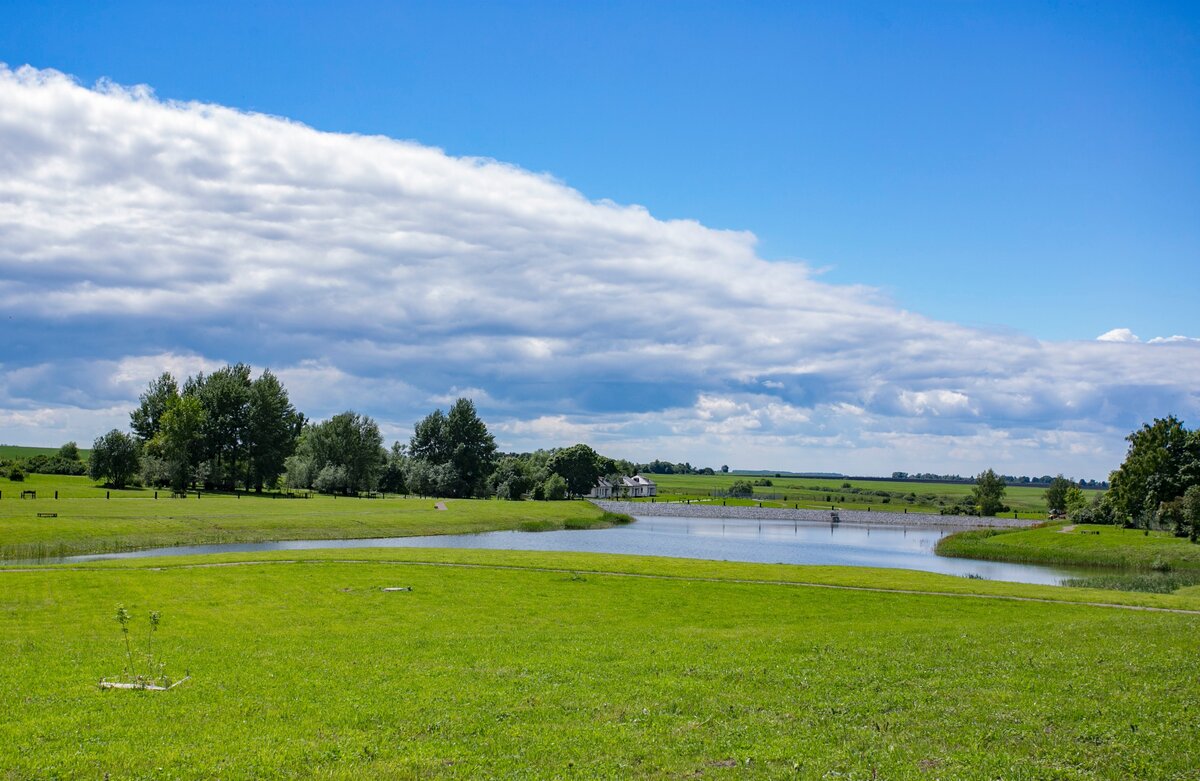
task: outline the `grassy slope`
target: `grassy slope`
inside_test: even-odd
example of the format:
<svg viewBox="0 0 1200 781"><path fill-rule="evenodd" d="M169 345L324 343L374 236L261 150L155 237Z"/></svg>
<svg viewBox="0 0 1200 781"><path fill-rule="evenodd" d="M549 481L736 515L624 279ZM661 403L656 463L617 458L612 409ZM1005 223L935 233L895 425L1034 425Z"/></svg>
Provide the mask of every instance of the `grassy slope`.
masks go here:
<svg viewBox="0 0 1200 781"><path fill-rule="evenodd" d="M938 500L952 504L969 495L974 486L967 484L849 480L838 478L771 478L773 486L755 486L756 495L783 494L784 499L762 501L764 506L798 505L809 508L829 508L826 496L832 496L834 503L844 509L864 509L870 505L873 509L903 512L906 506L909 512L939 512ZM727 489L735 480L752 478L735 475L649 475L658 485L661 500L697 499L710 496L713 491ZM1044 488L1007 487L1005 502L1024 517L1045 517ZM842 484L848 482L853 487L868 491L883 491L891 494L889 503L884 505L880 496L847 493ZM901 498L916 493L917 500L907 502ZM836 501L839 496L846 501Z"/></svg>
<svg viewBox="0 0 1200 781"><path fill-rule="evenodd" d="M333 562L192 568L140 565L0 571L0 698L19 705L0 721L0 764L10 777L400 777L404 776L637 778L725 777L962 778L1194 778L1200 747L1190 736L1200 685L1185 659L1194 653L1200 617L1076 606L739 583L652 579L514 569L512 564L546 563L546 554L406 551L431 557L471 555L475 567ZM177 670L187 667L195 679L167 695L97 691L94 681L121 670L120 635L111 613L119 601L142 617L149 608L163 611L162 654ZM618 560L653 573L668 561L560 555L581 570L610 568ZM804 575L808 569L725 564L724 577L773 578L782 570ZM380 593L387 585L412 585L412 593ZM870 586L871 573L842 570ZM697 563L672 562L678 575Z"/></svg>
<svg viewBox="0 0 1200 781"><path fill-rule="evenodd" d="M937 552L942 555L995 560L1039 563L1106 566L1134 569L1148 569L1157 558L1177 569L1200 569L1200 546L1166 532L1150 532L1100 525L1079 525L1074 531L1063 533L1064 524L1058 523L1030 530L1012 531L987 530L963 532L943 538L937 546Z"/></svg>
<svg viewBox="0 0 1200 781"><path fill-rule="evenodd" d="M603 513L587 502L519 502L446 500L447 511L435 510L433 499L364 499L317 497L306 500L284 500L244 495L240 498L208 494L200 499L152 499L145 491L133 499L130 492L113 493L114 499L94 498L48 498L54 494L40 490L37 500L20 500L6 490L0 504L0 559L33 558L184 544L293 539L335 539L461 533L506 529L540 530L604 524ZM56 512L57 518L38 518L37 513Z"/></svg>

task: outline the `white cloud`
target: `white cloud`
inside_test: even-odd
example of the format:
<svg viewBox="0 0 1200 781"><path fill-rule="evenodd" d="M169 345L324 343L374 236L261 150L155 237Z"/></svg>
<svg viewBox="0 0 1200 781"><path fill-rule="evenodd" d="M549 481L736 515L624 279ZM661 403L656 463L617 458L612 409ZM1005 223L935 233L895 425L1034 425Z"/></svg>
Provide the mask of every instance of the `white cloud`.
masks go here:
<svg viewBox="0 0 1200 781"><path fill-rule="evenodd" d="M1128 343L1136 343L1140 342L1140 338L1127 328L1115 328L1097 337L1097 341Z"/></svg>
<svg viewBox="0 0 1200 781"><path fill-rule="evenodd" d="M1167 337L1155 337L1147 341L1150 344L1161 344L1184 343L1200 343L1200 338L1183 336L1184 335L1175 335Z"/></svg>
<svg viewBox="0 0 1200 781"><path fill-rule="evenodd" d="M8 343L26 345L0 368L0 437L45 442L26 422L32 410L73 409L54 431L93 426L164 368L185 375L232 359L276 370L301 409L317 418L353 407L377 416L389 434L401 437L416 418L460 392L474 396L509 447L550 445L591 438L612 452L720 462L731 452L762 466L855 470L855 463L940 472L1017 430L1030 443L1005 452L1071 460L1098 475L1119 459L1122 435L1149 415L1200 413L1197 342L1170 336L1145 346L1127 329L1116 329L1091 342L1056 343L940 322L901 310L870 288L827 284L803 264L762 260L750 233L710 229L690 220L659 221L641 207L591 201L556 180L492 160L457 158L416 143L319 131L285 120L208 105L160 102L146 88L85 88L52 71L0 69L0 308L11 316ZM1048 436L1064 430L1110 438L1103 456Z"/></svg>

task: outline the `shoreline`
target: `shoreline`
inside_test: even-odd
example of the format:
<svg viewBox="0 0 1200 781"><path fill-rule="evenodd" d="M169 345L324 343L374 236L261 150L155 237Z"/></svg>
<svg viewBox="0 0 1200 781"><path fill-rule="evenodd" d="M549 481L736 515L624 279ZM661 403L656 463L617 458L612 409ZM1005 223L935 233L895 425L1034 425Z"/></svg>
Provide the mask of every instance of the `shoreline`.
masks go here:
<svg viewBox="0 0 1200 781"><path fill-rule="evenodd" d="M831 510L770 508L684 504L672 502L652 503L588 499L591 503L605 511L635 516L717 518L753 520L772 520L830 522ZM840 522L858 525L947 527L959 529L972 528L1031 528L1042 522L1036 520L956 515L937 515L922 513L901 513L877 511L838 510Z"/></svg>

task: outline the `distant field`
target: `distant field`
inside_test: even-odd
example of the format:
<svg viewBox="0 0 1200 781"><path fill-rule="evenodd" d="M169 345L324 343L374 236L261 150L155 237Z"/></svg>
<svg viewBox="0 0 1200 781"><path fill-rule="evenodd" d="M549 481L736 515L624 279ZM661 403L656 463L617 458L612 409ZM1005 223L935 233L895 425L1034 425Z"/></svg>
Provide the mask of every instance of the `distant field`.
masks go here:
<svg viewBox="0 0 1200 781"><path fill-rule="evenodd" d="M968 496L974 487L970 484L853 480L833 478L764 477L772 482L772 486L755 486L754 505L761 501L764 507L798 506L815 509L828 508L831 504L843 509L868 509L934 513ZM720 475L646 475L658 483L659 501L703 500L711 498L715 492L726 490L737 480L765 478L724 474ZM1006 491L1005 502L1023 518L1044 518L1046 513L1044 498L1045 489L1022 486L1009 486ZM732 504L738 500L725 500Z"/></svg>
<svg viewBox="0 0 1200 781"><path fill-rule="evenodd" d="M33 447L9 445L0 445L0 459L25 459L37 455L42 455L51 456L56 455L59 449L58 447ZM90 449L86 449L80 448L80 458L86 462L90 456Z"/></svg>
<svg viewBox="0 0 1200 781"><path fill-rule="evenodd" d="M1192 729L1200 688L1192 663L1200 616L972 596L971 591L1037 600L1063 598L1195 607L1200 600L994 583L903 571L731 564L631 557L489 551L354 550L112 562L85 568L35 567L0 574L0 699L13 705L0 720L0 763L6 778L604 778L1076 779L1195 778L1200 750ZM173 675L189 672L193 679L170 693L101 692L95 682L121 672L125 654L113 612L119 603L132 610L139 644L149 609L163 613L155 645ZM788 585L787 581L844 584L851 588ZM938 595L895 592L894 588L945 592ZM412 592L383 593L385 586L409 586Z"/></svg>

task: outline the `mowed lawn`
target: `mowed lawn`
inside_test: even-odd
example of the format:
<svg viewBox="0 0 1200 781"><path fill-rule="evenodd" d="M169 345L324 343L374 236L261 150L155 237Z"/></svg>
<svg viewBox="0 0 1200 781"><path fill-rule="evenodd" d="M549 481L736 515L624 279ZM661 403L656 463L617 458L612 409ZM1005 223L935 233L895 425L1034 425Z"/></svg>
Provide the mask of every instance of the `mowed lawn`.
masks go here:
<svg viewBox="0 0 1200 781"><path fill-rule="evenodd" d="M938 543L937 552L942 555L995 560L1058 564L1092 565L1144 570L1155 568L1187 570L1200 570L1200 545L1166 531L1149 531L1102 525L1056 523L1038 528L1023 530L978 530L962 532L946 537Z"/></svg>
<svg viewBox="0 0 1200 781"><path fill-rule="evenodd" d="M1088 597L1083 590L996 584L915 573L491 551L373 551L257 555L109 563L87 568L42 567L0 570L0 699L0 765L6 778L94 777L131 778L497 778L1132 778L1195 779L1200 762L1199 615L1021 601L866 591L738 580L836 579L848 585L998 590L1042 598L1059 593ZM95 681L121 671L124 654L114 613L119 602L134 612L137 631L151 608L164 614L158 644L173 673L190 672L193 680L168 693L100 691ZM412 592L384 593L389 586L412 586ZM1161 597L1157 604L1182 604L1180 597Z"/></svg>
<svg viewBox="0 0 1200 781"><path fill-rule="evenodd" d="M443 500L446 510L435 509L435 499L358 499L314 495L309 499L282 499L246 494L237 496L203 493L201 498L171 499L166 491L155 501L152 491L112 492L112 498L77 478L59 478L39 484L38 499L21 499L4 486L0 500L0 559L31 559L187 544L300 539L332 539L462 533L507 529L539 530L604 526L612 518L585 501L539 502L512 502L493 500ZM60 499L52 499L54 489L60 491Z"/></svg>

